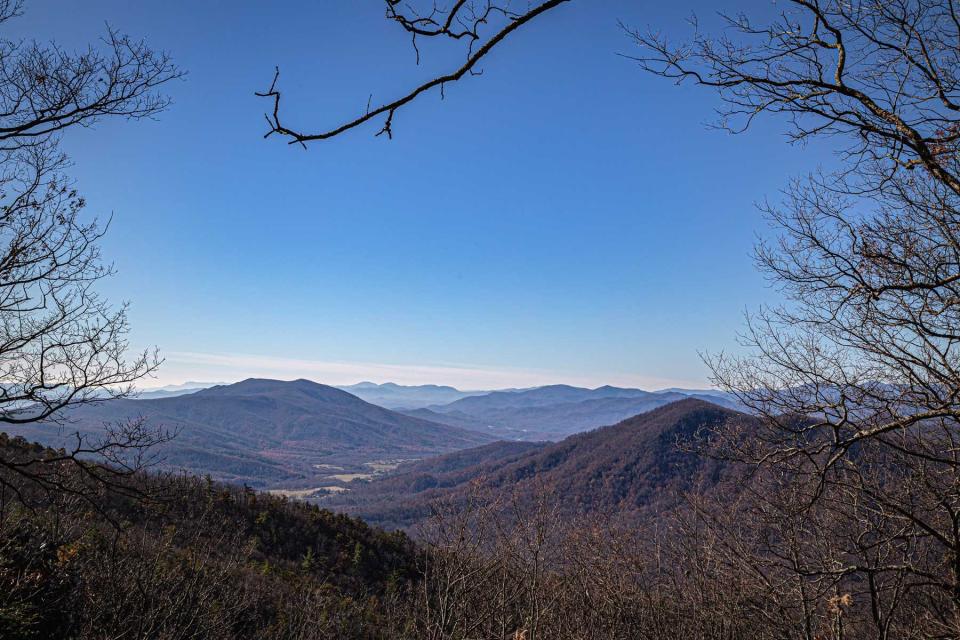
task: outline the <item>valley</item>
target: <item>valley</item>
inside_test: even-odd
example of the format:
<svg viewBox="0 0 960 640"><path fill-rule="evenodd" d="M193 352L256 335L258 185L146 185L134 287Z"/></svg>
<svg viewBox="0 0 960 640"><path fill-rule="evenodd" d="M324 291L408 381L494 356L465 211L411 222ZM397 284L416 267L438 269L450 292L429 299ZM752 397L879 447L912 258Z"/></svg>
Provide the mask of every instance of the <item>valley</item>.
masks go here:
<svg viewBox="0 0 960 640"><path fill-rule="evenodd" d="M537 496L550 496L567 516L613 514L635 522L652 513L671 509L680 503L685 493L694 490L703 495L719 492L734 496L741 469L684 449L684 443L693 443L701 431L737 422L749 424L754 418L696 398L685 398L607 427L570 436L556 443L500 442L402 465L394 473L373 479L348 491L316 497L328 508L347 512L384 527L410 529L429 520L434 503L464 506L478 494L491 501L519 500L528 504Z"/></svg>
<svg viewBox="0 0 960 640"><path fill-rule="evenodd" d="M439 396L456 398L451 402L398 411L373 404L341 389L306 380L247 379L238 383L167 391L178 395L99 401L72 407L58 423L38 423L9 427L10 433L52 447L68 447L79 437L94 443L110 426L142 420L146 428L168 431L176 437L157 448L155 470L208 475L215 480L286 492L301 497L346 493L393 473L401 465L479 446L499 440L532 442L558 441L572 434L601 427L690 397L720 404L733 404L729 399L695 392L652 392L606 386L594 389L557 385L528 389L465 393L447 386L407 387L399 385L360 385L362 390L390 395L391 403L412 406L435 400Z"/></svg>

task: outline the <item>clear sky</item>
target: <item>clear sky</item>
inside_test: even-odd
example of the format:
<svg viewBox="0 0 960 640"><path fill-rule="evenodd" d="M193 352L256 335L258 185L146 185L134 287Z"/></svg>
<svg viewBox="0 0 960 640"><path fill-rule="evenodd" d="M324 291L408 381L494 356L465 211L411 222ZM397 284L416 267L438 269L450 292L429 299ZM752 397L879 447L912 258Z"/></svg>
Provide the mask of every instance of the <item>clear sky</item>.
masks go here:
<svg viewBox="0 0 960 640"><path fill-rule="evenodd" d="M269 84L275 64L281 67L289 124L319 129L362 111L371 92L375 103L393 96L433 69L449 67L451 51L427 49L425 64L417 69L407 36L383 19L382 3L374 0L157 2L28 0L26 15L5 27L14 37L52 38L69 49L99 38L106 23L168 51L190 75L167 88L175 104L154 122L110 122L64 139L92 213L115 216L103 250L119 272L101 288L114 301L130 300L134 347L158 346L167 360L151 386L194 380L231 381L254 375L344 384L364 379L481 388L552 383L633 385L645 388L706 385L708 373L697 351L732 349L745 311L775 298L755 271L749 253L764 224L753 203L776 195L789 178L830 159L821 150L787 146L779 122L769 121L740 137L707 128L717 103L712 93L646 76L618 54L634 52L616 20L683 36L690 12L708 16L718 3L575 0L509 40L483 64L484 73L419 101L396 116L394 141L374 137L375 125L305 150L262 138L265 103L252 95ZM770 3L740 0L729 8L769 10Z"/></svg>

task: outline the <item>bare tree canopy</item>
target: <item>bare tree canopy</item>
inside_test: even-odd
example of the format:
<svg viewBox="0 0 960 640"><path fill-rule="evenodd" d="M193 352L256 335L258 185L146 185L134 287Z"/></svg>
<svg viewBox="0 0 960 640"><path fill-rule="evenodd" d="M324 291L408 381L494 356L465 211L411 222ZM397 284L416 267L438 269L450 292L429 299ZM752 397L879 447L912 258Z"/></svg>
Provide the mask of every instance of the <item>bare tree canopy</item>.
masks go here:
<svg viewBox="0 0 960 640"><path fill-rule="evenodd" d="M787 116L795 141L812 136L837 135L846 139L846 150L850 161L869 159L885 165L889 169L922 166L934 177L960 194L956 155L959 132L955 126L960 105L960 79L957 75L960 19L953 1L915 0L834 2L818 0L791 0L777 22L757 26L747 15L722 16L732 36L712 38L697 31L690 43L672 47L663 36L628 28L628 32L645 51L635 58L645 70L681 82L687 80L717 89L726 106L722 112L721 125L735 132L745 130L758 114L775 113Z"/></svg>
<svg viewBox="0 0 960 640"><path fill-rule="evenodd" d="M125 305L115 309L96 292L96 285L113 270L102 260L98 244L107 226L84 214L85 203L66 174L70 162L58 147L60 136L71 127L93 125L103 117L143 118L153 116L167 106L170 100L155 89L181 75L169 57L110 29L99 45L75 54L53 45L0 39L0 424L62 420L61 410L72 405L130 394L133 383L158 367L157 355L147 352L127 357L129 323ZM79 439L69 457L97 454L123 466L122 454L156 442L163 437L131 422L130 429L112 429L102 441L88 442ZM20 2L0 2L0 26L20 13ZM20 475L34 469L35 465L0 462Z"/></svg>
<svg viewBox="0 0 960 640"><path fill-rule="evenodd" d="M744 16L726 19L741 37L713 39L697 34L692 44L671 47L659 36L630 32L646 53L636 58L647 71L716 88L727 106L722 124L742 132L759 113L787 114L794 140L823 135L844 139L841 171L793 182L781 203L764 206L781 238L758 246L758 263L784 292L791 304L761 312L751 323L746 342L761 354L750 362L720 358L713 364L719 381L741 392L746 402L767 414L798 413L826 418L803 432L827 425L832 433L826 448L841 452L862 439L905 429L929 419L959 419L957 284L960 280L957 150L960 55L960 25L951 2L828 2L796 0L777 22L759 28Z"/></svg>
<svg viewBox="0 0 960 640"><path fill-rule="evenodd" d="M180 75L167 54L150 49L147 45L110 29L99 45L78 53L69 52L58 46L29 41L0 40L0 149L11 150L30 144L44 144L51 135L74 125L90 125L102 117L117 116L136 119L153 116L168 106L169 98L155 91L159 86ZM7 0L0 5L0 25L20 14L22 2Z"/></svg>
<svg viewBox="0 0 960 640"><path fill-rule="evenodd" d="M762 206L777 236L757 246L757 264L785 296L785 303L752 314L743 340L747 355L708 357L716 381L764 418L759 425L716 433L717 450L770 472L753 512L772 526L766 553L752 553L768 571L775 564L794 577L801 604L820 588L846 588L872 603L872 626L886 638L905 598L920 594L926 603L910 625L921 637L955 637L960 631L960 448L960 126L960 18L953 0L792 0L773 23L758 25L746 16L725 17L728 35L714 38L696 31L691 42L673 46L659 35L627 29L642 50L635 58L646 71L680 82L688 81L717 90L723 104L720 126L742 133L761 115L784 116L795 143L816 137L838 142L840 169L792 181L781 200ZM818 538L830 543L817 550Z"/></svg>
<svg viewBox="0 0 960 640"><path fill-rule="evenodd" d="M399 97L374 108L369 103L363 113L350 121L334 125L324 130L315 131L284 125L281 118L281 92L277 85L280 73L278 68L268 90L255 95L272 100L272 110L265 115L269 129L264 138L276 134L287 139L290 144L298 143L305 147L307 142L329 139L358 127L370 121L382 119L382 126L376 136L384 134L391 139L393 134L393 118L399 110L434 89L439 89L442 97L445 86L470 75L480 75L478 64L495 48L512 34L542 15L569 0L547 0L530 4L523 10L514 9L509 1L479 0L455 0L445 7L433 2L426 10L418 7L429 3L405 2L398 0L384 0L386 4L386 18L395 22L410 35L419 65L420 53L417 43L419 38L447 39L464 43L465 60L453 70L425 81Z"/></svg>

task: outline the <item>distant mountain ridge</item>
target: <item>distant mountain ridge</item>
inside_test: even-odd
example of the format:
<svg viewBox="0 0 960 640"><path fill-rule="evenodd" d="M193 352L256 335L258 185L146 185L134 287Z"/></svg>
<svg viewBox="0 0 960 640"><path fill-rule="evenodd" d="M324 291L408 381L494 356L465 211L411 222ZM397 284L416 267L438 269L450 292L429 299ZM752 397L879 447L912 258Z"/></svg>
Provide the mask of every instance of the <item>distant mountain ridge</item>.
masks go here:
<svg viewBox="0 0 960 640"><path fill-rule="evenodd" d="M533 388L465 391L446 385L402 385L391 382L379 383L365 381L355 384L335 387L372 404L420 419L477 432L500 439L533 441L550 440L557 441L569 435L613 423L687 397L697 398L734 409L740 409L739 403L728 393L714 389L686 389L676 388L653 391L604 385L593 389L562 384L547 385ZM196 393L199 389L191 386L207 383L186 383L180 385L140 394L137 399L151 399Z"/></svg>
<svg viewBox="0 0 960 640"><path fill-rule="evenodd" d="M447 404L466 397L490 393L490 391L463 391L450 386L432 384L412 386L401 385L390 382L379 384L365 381L355 384L336 387L348 392L368 402L390 409L403 409L412 410L434 405Z"/></svg>
<svg viewBox="0 0 960 640"><path fill-rule="evenodd" d="M493 437L408 416L366 402L342 390L305 380L282 381L251 378L235 384L215 386L177 397L135 400L109 400L74 408L66 413L67 427L52 425L9 425L8 432L51 446L61 446L74 431L91 436L102 432L104 425L143 416L150 424L180 431L175 440L163 446L164 467L211 475L215 479L261 486L319 486L334 468L343 473L371 471L363 465L389 459L416 459L491 442Z"/></svg>
<svg viewBox="0 0 960 640"><path fill-rule="evenodd" d="M561 385L549 385L528 390L490 393L461 399L445 405L434 405L420 410L405 412L410 415L469 429L478 430L508 439L539 440L558 440L572 434L615 423L635 415L687 398L699 399L730 408L739 408L732 397L720 391L648 391L637 389L604 386L592 389Z"/></svg>
<svg viewBox="0 0 960 640"><path fill-rule="evenodd" d="M636 389L624 389L608 386L590 389L560 384L556 384L520 391L495 391L484 395L461 399L441 407L428 407L441 412L456 411L468 413L479 408L485 409L542 406L553 404L574 402L603 397L644 397L652 393Z"/></svg>
<svg viewBox="0 0 960 640"><path fill-rule="evenodd" d="M464 391L448 385L403 385L391 382L379 383L366 381L336 387L372 404L417 418L512 440L558 440L571 434L610 424L686 397L698 398L735 409L743 408L730 394L716 389L671 388L653 391L604 385L593 389L560 384L520 389L478 390ZM227 384L218 383L188 382L183 384L142 391L135 398L139 400L164 398L195 393L201 389Z"/></svg>
<svg viewBox="0 0 960 640"><path fill-rule="evenodd" d="M189 381L178 385L169 385L157 388L144 389L137 392L133 399L152 399L168 397L172 397L194 393L199 390L215 386L228 384L223 382L197 382Z"/></svg>

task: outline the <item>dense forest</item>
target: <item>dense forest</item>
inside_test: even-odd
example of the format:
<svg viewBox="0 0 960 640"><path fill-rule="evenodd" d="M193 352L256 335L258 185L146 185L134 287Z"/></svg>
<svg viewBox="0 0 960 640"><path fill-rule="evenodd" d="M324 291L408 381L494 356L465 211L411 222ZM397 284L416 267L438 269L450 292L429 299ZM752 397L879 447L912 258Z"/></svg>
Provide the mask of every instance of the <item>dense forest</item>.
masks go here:
<svg viewBox="0 0 960 640"><path fill-rule="evenodd" d="M690 453L681 452L632 481L631 491L660 490L656 509L626 520L616 511L571 506L564 493L529 485L517 493L510 484L483 485L484 476L475 476L474 491L438 498L414 530L415 540L318 507L196 477L139 473L120 476L64 458L63 453L4 436L0 530L0 629L3 638L331 638L677 638L745 638L822 637L950 637L954 610L950 593L933 584L911 581L911 574L948 575L942 548L899 530L888 533L856 495L835 490L815 509L796 510L798 495L784 479L718 472L737 487L714 482L712 492L690 491ZM674 420L674 431L732 412L688 400L666 408L649 425ZM646 445L651 439L641 420L620 424L605 445L616 451L630 441ZM591 489L595 498L611 501L622 495L622 487L607 483ZM844 537L861 518L872 523L873 536ZM482 462L489 451L463 455ZM887 481L897 482L895 467Z"/></svg>
<svg viewBox="0 0 960 640"><path fill-rule="evenodd" d="M68 463L55 461L60 453L1 435L2 458L9 466L1 472L4 490L0 499L0 637L15 639L40 638L264 638L389 637L390 603L406 592L418 566L414 545L404 534L374 530L362 522L309 505L195 477L136 475L119 484L106 484ZM35 472L43 474L40 483L30 479Z"/></svg>

